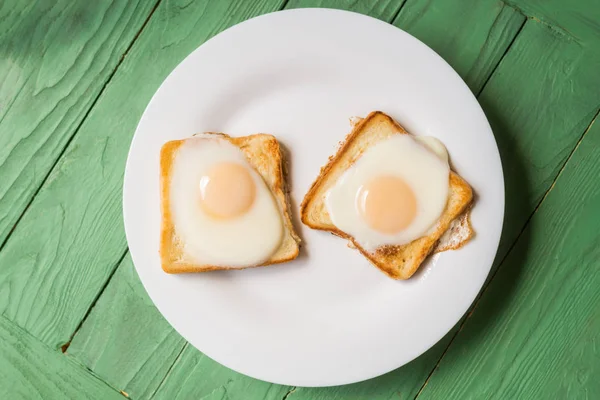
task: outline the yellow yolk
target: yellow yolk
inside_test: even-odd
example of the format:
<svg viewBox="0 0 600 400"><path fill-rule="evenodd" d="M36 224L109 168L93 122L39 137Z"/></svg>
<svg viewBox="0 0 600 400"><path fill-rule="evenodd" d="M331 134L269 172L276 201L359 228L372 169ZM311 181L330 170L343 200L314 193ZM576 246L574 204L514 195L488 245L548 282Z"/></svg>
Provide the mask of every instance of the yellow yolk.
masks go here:
<svg viewBox="0 0 600 400"><path fill-rule="evenodd" d="M215 165L204 175L200 178L200 204L205 211L215 217L227 219L236 217L242 215L250 208L254 201L256 192L255 184L247 168L240 164L228 162L223 162Z"/></svg>
<svg viewBox="0 0 600 400"><path fill-rule="evenodd" d="M417 208L417 203L415 195L410 187L401 178L393 176L378 176L370 181L366 184L360 187L357 198L357 205L359 213L371 228L383 234L395 234L409 226L415 217Z"/></svg>

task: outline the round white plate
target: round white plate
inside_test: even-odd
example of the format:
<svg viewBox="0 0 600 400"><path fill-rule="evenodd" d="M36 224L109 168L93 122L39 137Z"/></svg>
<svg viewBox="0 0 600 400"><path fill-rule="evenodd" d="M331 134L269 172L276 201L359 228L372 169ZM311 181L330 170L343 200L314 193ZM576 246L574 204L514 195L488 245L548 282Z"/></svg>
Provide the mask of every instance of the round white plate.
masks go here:
<svg viewBox="0 0 600 400"><path fill-rule="evenodd" d="M269 382L300 386L325 386L351 383L384 374L416 358L443 337L469 308L489 272L500 238L504 205L503 177L497 146L483 111L464 82L437 54L412 36L384 22L354 13L320 9L304 9L269 14L241 23L212 38L187 57L166 79L146 109L133 139L127 164L124 188L124 213L126 233L135 266L147 292L162 314L186 340L205 354L233 370ZM395 282L370 264L358 252L347 247L345 241L329 234L309 229L298 222L298 205L320 169L350 129L348 117L365 115L379 109L394 117L413 134L434 136L445 142L456 170L473 186L478 198L471 217L477 236L461 250L442 253L431 258L411 280ZM205 131L222 131L236 136L262 132L274 134L290 152L292 205L296 226L305 242L300 257L291 263L249 270L177 275L163 273L159 258L159 151L164 142Z"/></svg>

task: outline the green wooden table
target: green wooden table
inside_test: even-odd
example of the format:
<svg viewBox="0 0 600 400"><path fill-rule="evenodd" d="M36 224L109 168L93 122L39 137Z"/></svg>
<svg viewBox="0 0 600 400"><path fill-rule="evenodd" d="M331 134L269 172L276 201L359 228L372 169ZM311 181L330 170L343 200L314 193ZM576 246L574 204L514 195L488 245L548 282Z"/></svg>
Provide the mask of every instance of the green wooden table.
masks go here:
<svg viewBox="0 0 600 400"><path fill-rule="evenodd" d="M0 10L0 399L220 399L382 399L600 399L600 123L594 124L600 108L600 3L596 0L383 0L379 1L309 0L97 0L2 0ZM124 166L131 138L142 112L160 83L185 56L213 35L242 20L279 9L311 6L342 8L370 15L402 28L432 47L456 69L479 99L493 127L501 153L506 183L506 215L501 245L488 281L471 310L440 343L411 363L382 377L349 386L317 389L286 387L253 380L222 367L188 345L162 318L142 288L129 257L121 217L121 195Z"/></svg>

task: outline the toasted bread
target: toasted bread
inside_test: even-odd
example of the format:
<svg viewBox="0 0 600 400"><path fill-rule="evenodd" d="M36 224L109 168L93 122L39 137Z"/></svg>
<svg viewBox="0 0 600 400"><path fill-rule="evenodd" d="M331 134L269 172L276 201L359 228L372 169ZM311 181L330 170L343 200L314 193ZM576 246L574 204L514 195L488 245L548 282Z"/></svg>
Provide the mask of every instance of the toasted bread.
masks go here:
<svg viewBox="0 0 600 400"><path fill-rule="evenodd" d="M472 227L470 218L473 201L471 203L462 214L452 221L448 229L437 242L432 252L433 254L449 250L456 250L464 246L468 242L470 241L474 234L474 231Z"/></svg>
<svg viewBox="0 0 600 400"><path fill-rule="evenodd" d="M348 240L373 264L393 279L408 279L414 274L427 256L434 251L436 245L458 217L466 213L456 224L461 234L466 240L451 240L452 234L445 238L440 251L460 247L473 234L467 211L473 199L472 189L462 178L452 171L450 172L448 201L441 217L429 234L404 245L390 245L382 246L372 251L367 251L349 234L338 229L331 220L325 204L325 195L343 174L361 155L369 147L396 134L408 134L404 128L384 113L376 111L357 123L341 145L337 152L321 170L319 175L307 193L301 205L301 221L311 228L327 231Z"/></svg>
<svg viewBox="0 0 600 400"><path fill-rule="evenodd" d="M466 208L466 210L451 223L450 227L442 236L438 241L432 251L432 254L450 250L457 250L466 244L473 237L474 233L471 223L470 218L472 206L472 201L471 205ZM353 128L364 119L363 118L354 116L349 119L351 128ZM349 240L348 245L352 248L356 248Z"/></svg>
<svg viewBox="0 0 600 400"><path fill-rule="evenodd" d="M258 265L250 265L242 267L232 267L212 265L198 265L189 261L184 253L171 217L170 200L170 182L174 157L179 147L184 143L186 139L167 142L161 149L160 164L161 201L162 221L160 251L163 271L169 273L202 272L225 269L229 270L270 265L289 261L298 257L300 240L293 227L286 182L284 158L278 142L274 136L266 134L258 134L234 138L222 133L209 133L213 135L217 135L240 148L245 155L248 162L262 177L274 196L279 207L283 224L283 236L280 246L266 262Z"/></svg>

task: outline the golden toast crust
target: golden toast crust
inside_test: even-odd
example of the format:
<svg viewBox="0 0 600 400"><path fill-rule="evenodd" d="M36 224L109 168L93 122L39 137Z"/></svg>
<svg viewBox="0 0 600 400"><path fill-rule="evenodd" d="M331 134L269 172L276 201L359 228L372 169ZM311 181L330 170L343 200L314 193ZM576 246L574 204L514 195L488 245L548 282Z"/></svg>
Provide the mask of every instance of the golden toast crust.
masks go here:
<svg viewBox="0 0 600 400"><path fill-rule="evenodd" d="M225 266L207 265L197 265L186 261L174 228L171 214L169 188L173 163L176 152L186 139L167 142L162 147L160 157L160 186L162 221L160 247L161 264L164 271L170 273L205 272L216 270L236 270L282 263L293 260L298 256L300 239L294 230L292 222L287 190L283 155L278 142L274 136L266 134L258 134L233 138L223 133L209 133L213 135L218 135L223 139L239 147L246 156L248 162L262 177L274 196L282 214L282 219L284 230L282 242L278 250L265 262L259 265L230 268Z"/></svg>
<svg viewBox="0 0 600 400"><path fill-rule="evenodd" d="M395 134L407 134L406 130L390 117L382 112L375 111L356 124L340 146L337 152L321 170L319 175L309 189L301 204L301 219L303 223L314 229L328 231L336 235L347 239L373 264L389 276L395 279L407 279L411 277L425 259L432 251L437 242L449 228L453 220L466 211L472 200L473 196L470 186L460 177L455 173L451 171L449 181L450 189L448 203L438 223L429 235L415 240L408 244L397 246L382 246L371 252L367 251L359 245L352 236L338 229L332 222L324 204L324 194L335 182L339 176L359 158L363 151L375 142L385 139ZM470 229L470 223L467 215L464 219L468 225L460 225ZM462 245L465 241L457 245L449 244L444 250Z"/></svg>

